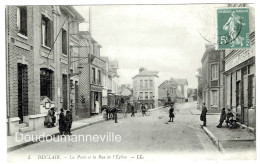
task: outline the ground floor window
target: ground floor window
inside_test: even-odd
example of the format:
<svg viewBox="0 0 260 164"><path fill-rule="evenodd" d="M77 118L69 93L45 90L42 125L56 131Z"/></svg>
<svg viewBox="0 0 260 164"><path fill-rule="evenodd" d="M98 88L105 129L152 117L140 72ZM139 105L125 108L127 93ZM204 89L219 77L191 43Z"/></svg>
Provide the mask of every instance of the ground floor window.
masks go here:
<svg viewBox="0 0 260 164"><path fill-rule="evenodd" d="M41 68L40 71L40 96L46 96L51 100L53 100L53 71L45 68Z"/></svg>
<svg viewBox="0 0 260 164"><path fill-rule="evenodd" d="M218 91L216 90L212 90L211 93L211 105L214 106L218 106Z"/></svg>

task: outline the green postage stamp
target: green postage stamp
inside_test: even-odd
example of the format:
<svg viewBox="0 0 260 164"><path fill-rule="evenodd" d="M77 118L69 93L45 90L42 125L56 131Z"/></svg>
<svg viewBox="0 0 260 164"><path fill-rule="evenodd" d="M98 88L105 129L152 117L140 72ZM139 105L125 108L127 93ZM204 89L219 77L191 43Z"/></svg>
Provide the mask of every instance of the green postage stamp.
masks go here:
<svg viewBox="0 0 260 164"><path fill-rule="evenodd" d="M247 8L223 8L221 9L217 9L217 28L218 38L217 36L218 49L241 49L250 48L249 23L249 9Z"/></svg>

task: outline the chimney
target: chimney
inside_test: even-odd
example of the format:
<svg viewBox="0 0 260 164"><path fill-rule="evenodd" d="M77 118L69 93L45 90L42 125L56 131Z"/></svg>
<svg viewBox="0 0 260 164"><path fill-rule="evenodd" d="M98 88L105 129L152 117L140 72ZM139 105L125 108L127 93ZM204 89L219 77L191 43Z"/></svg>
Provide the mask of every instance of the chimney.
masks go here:
<svg viewBox="0 0 260 164"><path fill-rule="evenodd" d="M142 67L140 68L139 69L139 73L140 73L146 68Z"/></svg>

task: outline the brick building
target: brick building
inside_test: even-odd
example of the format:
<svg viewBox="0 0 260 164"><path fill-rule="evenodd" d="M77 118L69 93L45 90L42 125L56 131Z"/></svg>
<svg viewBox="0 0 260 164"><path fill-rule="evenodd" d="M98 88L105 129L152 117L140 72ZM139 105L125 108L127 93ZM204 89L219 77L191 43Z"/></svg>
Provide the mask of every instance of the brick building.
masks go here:
<svg viewBox="0 0 260 164"><path fill-rule="evenodd" d="M74 118L76 117L75 107L78 106L79 94L79 75L75 75L70 80L68 76L78 72L79 62L70 61L68 56L72 54L77 56L88 51L77 48L85 45L80 40L80 36L76 36L69 35L78 32L78 24L84 20L82 16L71 6L8 6L6 10L7 18L7 70L8 74L7 81L7 92L8 97L7 114L8 134L11 135L18 131L22 132L39 129L44 127L44 120L48 109L52 106L57 108L59 113L59 108L69 109L69 104L71 104ZM69 62L73 63L70 68L68 66ZM71 102L68 102L69 98Z"/></svg>
<svg viewBox="0 0 260 164"><path fill-rule="evenodd" d="M203 93L202 91L203 102L205 102L207 108L209 113L219 113L224 106L224 84L225 80L223 75L224 67L223 58L224 60L224 51L219 51L214 49L216 48L212 45L206 45L206 50L201 60L202 64L202 74L201 81L202 87Z"/></svg>

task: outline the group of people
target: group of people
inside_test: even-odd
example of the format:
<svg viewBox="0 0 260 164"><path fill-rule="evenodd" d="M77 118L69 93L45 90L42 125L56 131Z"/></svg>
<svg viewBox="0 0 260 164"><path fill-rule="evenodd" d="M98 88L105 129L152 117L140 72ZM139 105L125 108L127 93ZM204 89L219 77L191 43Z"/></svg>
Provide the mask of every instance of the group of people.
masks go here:
<svg viewBox="0 0 260 164"><path fill-rule="evenodd" d="M229 108L227 114L225 108L222 108L222 111L220 116L219 123L216 127L219 128L221 128L224 121L226 122L226 126L229 127L231 122L232 122L232 120L234 116L230 109ZM203 104L202 102L202 111L200 116L200 120L203 121L203 126L206 126L206 121L207 109L204 102Z"/></svg>
<svg viewBox="0 0 260 164"><path fill-rule="evenodd" d="M64 113L64 109L62 107L60 111L59 122L59 130L61 135L71 135L71 128L73 119L72 118L72 114L70 110L67 110L65 115ZM55 127L56 119L55 112L55 108L51 108L48 112L48 113L45 119L45 123L48 128Z"/></svg>
<svg viewBox="0 0 260 164"><path fill-rule="evenodd" d="M234 116L230 109L229 108L227 114L224 107L223 109L222 107L222 111L220 117L219 124L215 127L220 128L221 128L224 121L226 122L226 127L229 127L232 120Z"/></svg>
<svg viewBox="0 0 260 164"><path fill-rule="evenodd" d="M59 130L61 135L71 135L71 128L73 119L72 118L72 114L70 110L68 110L66 111L66 115L64 114L64 110L62 107L60 111L59 126Z"/></svg>

